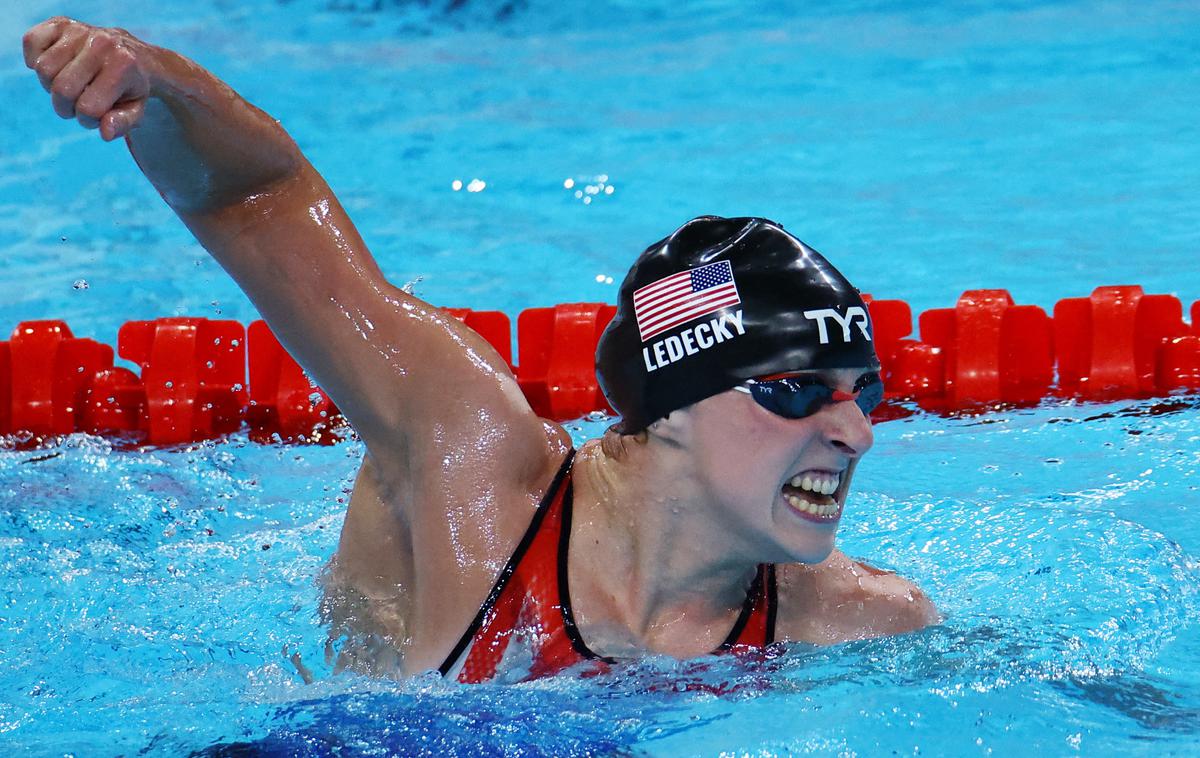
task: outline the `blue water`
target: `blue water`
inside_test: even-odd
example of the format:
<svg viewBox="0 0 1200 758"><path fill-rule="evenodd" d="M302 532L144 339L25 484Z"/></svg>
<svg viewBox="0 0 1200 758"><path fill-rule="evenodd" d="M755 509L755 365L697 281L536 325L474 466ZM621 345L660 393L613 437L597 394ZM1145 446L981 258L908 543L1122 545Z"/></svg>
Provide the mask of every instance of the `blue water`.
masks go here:
<svg viewBox="0 0 1200 758"><path fill-rule="evenodd" d="M121 26L190 55L282 121L342 198L388 275L435 303L508 311L566 301L612 301L626 266L639 249L699 212L773 216L837 262L862 289L924 308L949 306L968 287L1008 287L1017 301L1045 306L1104 284L1133 283L1192 302L1200 297L1199 240L1200 9L1174 2L843 3L829 8L709 1L696 4L315 0L178 3L27 0L0 12L8 52L0 64L6 111L0 139L0 330L28 318L66 318L77 333L112 343L122 321L178 314L254 319L253 309L144 183L123 150L58 119L18 55L22 28L54 12ZM658 755L1129 753L1193 755L1200 737L1199 401L1186 398L1096 405L1049 402L1038 408L950 418L921 415L880 425L842 527L843 550L916 579L947 614L946 623L914 635L821 648L790 646L760 663L643 661L592 681L563 677L517 686L460 687L429 678L396 683L333 673L326 660L315 578L333 550L361 447L257 446L239 437L184 449L115 452L105 440L73 436L52 449L0 454L0 752L37 755L323 754ZM317 677L306 686L287 658L296 652ZM577 441L602 425L578 422Z"/></svg>

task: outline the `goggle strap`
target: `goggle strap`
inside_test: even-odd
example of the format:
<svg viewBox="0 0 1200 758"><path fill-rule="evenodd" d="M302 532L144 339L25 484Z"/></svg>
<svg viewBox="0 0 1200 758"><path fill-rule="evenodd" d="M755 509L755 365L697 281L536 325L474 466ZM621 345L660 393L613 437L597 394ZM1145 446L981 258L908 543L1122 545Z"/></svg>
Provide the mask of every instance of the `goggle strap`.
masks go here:
<svg viewBox="0 0 1200 758"><path fill-rule="evenodd" d="M797 372L791 371L793 372L784 372L760 376L754 378L753 381L762 382L768 382L788 378L794 378L798 376Z"/></svg>

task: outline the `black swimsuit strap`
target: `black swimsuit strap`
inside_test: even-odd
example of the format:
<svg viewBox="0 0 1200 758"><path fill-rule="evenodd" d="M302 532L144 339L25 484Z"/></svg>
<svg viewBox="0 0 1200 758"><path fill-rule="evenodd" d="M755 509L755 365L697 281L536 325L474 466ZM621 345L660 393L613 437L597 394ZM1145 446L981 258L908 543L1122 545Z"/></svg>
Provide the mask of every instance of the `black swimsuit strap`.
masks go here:
<svg viewBox="0 0 1200 758"><path fill-rule="evenodd" d="M778 605L778 598L776 578L776 564L768 564L767 571L767 629L765 643L770 645L776 642L776 628Z"/></svg>
<svg viewBox="0 0 1200 758"><path fill-rule="evenodd" d="M770 645L775 641L777 602L776 573L774 564L759 564L757 573L747 592L740 615L725 641L718 647L716 652L728 651L735 646L749 621L759 598L763 598L767 616L766 625L765 644Z"/></svg>
<svg viewBox="0 0 1200 758"><path fill-rule="evenodd" d="M549 509L570 472L575 454L575 450L571 449L560 466L555 476L542 499L524 535L500 574L475 617L438 670L443 676L447 675L467 648L482 625L488 613L499 599L504 590L536 536Z"/></svg>
<svg viewBox="0 0 1200 758"><path fill-rule="evenodd" d="M559 596L559 607L565 632L575 651L586 659L595 659L611 664L617 662L613 658L596 654L587 646L580 633L574 617L569 594L569 579L568 562L573 506L573 485L568 483L563 503L557 560L557 565Z"/></svg>

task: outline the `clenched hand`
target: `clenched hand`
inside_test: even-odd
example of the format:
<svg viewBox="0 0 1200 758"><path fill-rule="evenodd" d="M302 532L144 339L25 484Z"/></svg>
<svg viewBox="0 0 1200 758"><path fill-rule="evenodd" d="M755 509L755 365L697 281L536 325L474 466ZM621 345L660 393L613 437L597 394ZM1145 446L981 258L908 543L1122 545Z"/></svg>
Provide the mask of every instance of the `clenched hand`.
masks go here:
<svg viewBox="0 0 1200 758"><path fill-rule="evenodd" d="M109 141L125 136L141 120L151 87L150 67L153 57L152 48L121 29L100 28L62 17L55 17L33 27L23 37L25 64L37 73L42 85L51 95L55 112L64 119L74 118L87 129L99 129L103 139Z"/></svg>

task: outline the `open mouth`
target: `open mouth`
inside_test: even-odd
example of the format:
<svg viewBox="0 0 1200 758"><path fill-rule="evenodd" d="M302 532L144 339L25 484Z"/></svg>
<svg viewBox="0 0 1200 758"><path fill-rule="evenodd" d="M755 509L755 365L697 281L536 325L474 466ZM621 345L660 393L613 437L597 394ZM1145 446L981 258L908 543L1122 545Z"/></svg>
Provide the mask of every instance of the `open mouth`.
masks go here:
<svg viewBox="0 0 1200 758"><path fill-rule="evenodd" d="M782 488L782 494L786 503L802 518L820 523L827 523L835 521L840 517L841 505L836 496L842 484L842 472L818 470L803 471L792 477Z"/></svg>

